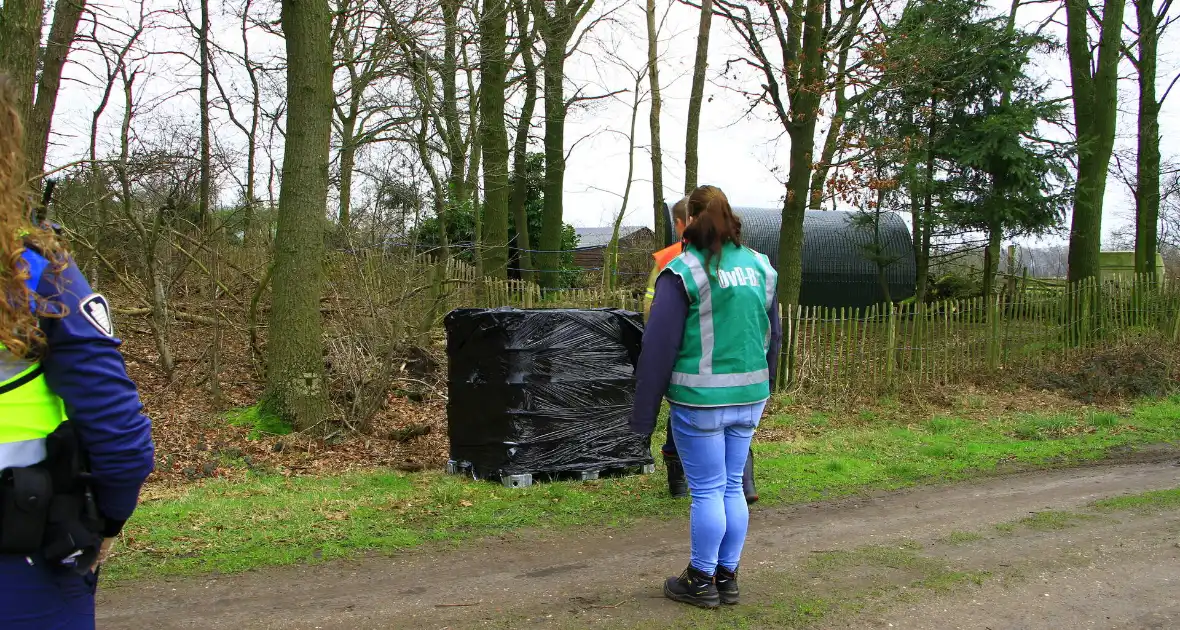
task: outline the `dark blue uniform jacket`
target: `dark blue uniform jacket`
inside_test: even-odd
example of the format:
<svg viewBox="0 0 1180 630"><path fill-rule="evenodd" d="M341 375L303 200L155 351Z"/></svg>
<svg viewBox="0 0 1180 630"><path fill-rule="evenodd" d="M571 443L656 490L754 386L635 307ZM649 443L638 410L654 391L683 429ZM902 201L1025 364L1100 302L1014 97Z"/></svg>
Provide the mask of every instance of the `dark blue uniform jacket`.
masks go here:
<svg viewBox="0 0 1180 630"><path fill-rule="evenodd" d="M114 536L134 511L141 486L153 469L154 455L150 421L144 414L135 384L128 378L123 357L119 350L120 340L114 336L110 310L105 298L95 293L73 262L59 275L52 274L47 260L38 253L27 249L22 256L29 270L28 287L39 295L65 308L65 317L41 319L41 326L46 336L47 346L42 359L45 378L50 388L63 400L67 415L74 425L84 448L88 452L99 510L107 522L106 536Z"/></svg>

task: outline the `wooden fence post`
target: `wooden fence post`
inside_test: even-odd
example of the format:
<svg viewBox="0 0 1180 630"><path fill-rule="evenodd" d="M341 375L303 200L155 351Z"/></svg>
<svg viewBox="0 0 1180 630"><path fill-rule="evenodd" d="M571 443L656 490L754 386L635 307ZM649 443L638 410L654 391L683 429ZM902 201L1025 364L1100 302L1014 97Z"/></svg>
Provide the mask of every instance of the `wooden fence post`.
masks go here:
<svg viewBox="0 0 1180 630"><path fill-rule="evenodd" d="M891 389L894 385L894 378L896 357L897 341L897 332L896 307L892 304L888 304L888 319L886 337L886 386Z"/></svg>
<svg viewBox="0 0 1180 630"><path fill-rule="evenodd" d="M987 369L993 371L997 369L999 365L999 332L1000 328L999 323L1000 316L999 297L988 296L988 329L986 346L987 348Z"/></svg>
<svg viewBox="0 0 1180 630"><path fill-rule="evenodd" d="M778 356L774 358L777 364L776 375L776 380L774 384L775 391L782 391L789 380L790 363L787 357L789 345L789 340L791 332L791 324L784 315L784 307L779 303L776 315L779 319L782 336ZM790 308L788 305L787 309L789 312Z"/></svg>

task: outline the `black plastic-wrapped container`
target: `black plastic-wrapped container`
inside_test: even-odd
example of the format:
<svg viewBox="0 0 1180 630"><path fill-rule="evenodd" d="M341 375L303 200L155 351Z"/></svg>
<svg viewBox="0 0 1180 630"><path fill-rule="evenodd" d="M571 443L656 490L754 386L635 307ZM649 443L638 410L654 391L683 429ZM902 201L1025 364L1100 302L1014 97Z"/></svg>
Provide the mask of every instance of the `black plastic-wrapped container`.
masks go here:
<svg viewBox="0 0 1180 630"><path fill-rule="evenodd" d="M627 426L635 394L635 368L641 347L642 321L637 313L614 309L571 309L534 310L500 309L458 309L445 316L448 363L448 425L451 459L478 478L497 478L526 474L587 473L651 465L650 436L635 435Z"/></svg>

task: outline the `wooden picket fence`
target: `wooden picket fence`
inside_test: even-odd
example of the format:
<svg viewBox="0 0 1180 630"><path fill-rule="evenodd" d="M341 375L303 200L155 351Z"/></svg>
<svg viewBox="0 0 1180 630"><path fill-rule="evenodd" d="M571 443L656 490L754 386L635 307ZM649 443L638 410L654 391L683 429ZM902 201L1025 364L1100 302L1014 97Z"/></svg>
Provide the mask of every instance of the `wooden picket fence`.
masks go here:
<svg viewBox="0 0 1180 630"><path fill-rule="evenodd" d="M925 304L908 303L857 308L802 307L789 304L780 308L785 342L779 360L777 389L790 388L880 392L908 386L957 384L984 374L1024 369L1049 369L1082 353L1122 344L1149 335L1163 343L1180 343L1180 281L1127 276L1110 282L1086 281L1074 285L1021 282L1008 284L1003 293L990 299L978 298L948 300ZM635 291L594 288L543 291L538 285L520 280L478 279L472 266L451 260L445 272L452 288L443 300L447 309L464 307L569 308L621 308L638 312L642 309L642 296Z"/></svg>
<svg viewBox="0 0 1180 630"><path fill-rule="evenodd" d="M503 306L519 308L619 308L639 312L642 308L642 295L630 289L607 290L600 288L565 289L545 291L538 284L518 279L504 280L478 277L474 266L452 259L447 265L446 273L447 283L452 287L444 297L448 308L478 307L483 308L494 308Z"/></svg>
<svg viewBox="0 0 1180 630"><path fill-rule="evenodd" d="M1122 344L1149 334L1167 343L1180 342L1180 286L1143 277L1104 283L1085 281L1050 294L1042 291L1002 295L989 300L977 298L922 304L881 305L863 309L788 306L782 309L785 351L780 355L777 387L823 388L828 389L851 388L879 391L906 385L955 384L983 373L1028 368L1043 369L1070 359L1078 353Z"/></svg>

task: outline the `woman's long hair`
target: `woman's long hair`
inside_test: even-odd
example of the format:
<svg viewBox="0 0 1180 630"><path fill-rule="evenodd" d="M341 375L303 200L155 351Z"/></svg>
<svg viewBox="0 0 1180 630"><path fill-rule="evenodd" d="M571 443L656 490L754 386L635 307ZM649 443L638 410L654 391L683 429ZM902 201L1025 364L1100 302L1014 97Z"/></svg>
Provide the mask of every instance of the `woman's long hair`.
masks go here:
<svg viewBox="0 0 1180 630"><path fill-rule="evenodd" d="M45 337L38 324L40 317L60 317L65 314L61 304L49 302L28 289L26 281L30 279L30 271L22 256L27 244L32 246L50 262L48 272L58 274L68 265L68 257L62 245L51 231L34 226L31 221L31 209L25 159L23 149L24 134L19 112L16 106L16 85L6 76L0 74L0 287L6 299L0 300L0 344L16 357L24 358L39 351L44 347Z"/></svg>
<svg viewBox="0 0 1180 630"><path fill-rule="evenodd" d="M741 221L734 213L723 191L715 186L704 185L696 188L688 197L688 215L692 221L684 232L683 239L697 249L706 253L705 268L709 273L710 264L715 256L717 268L721 263L721 251L726 242L741 246Z"/></svg>

